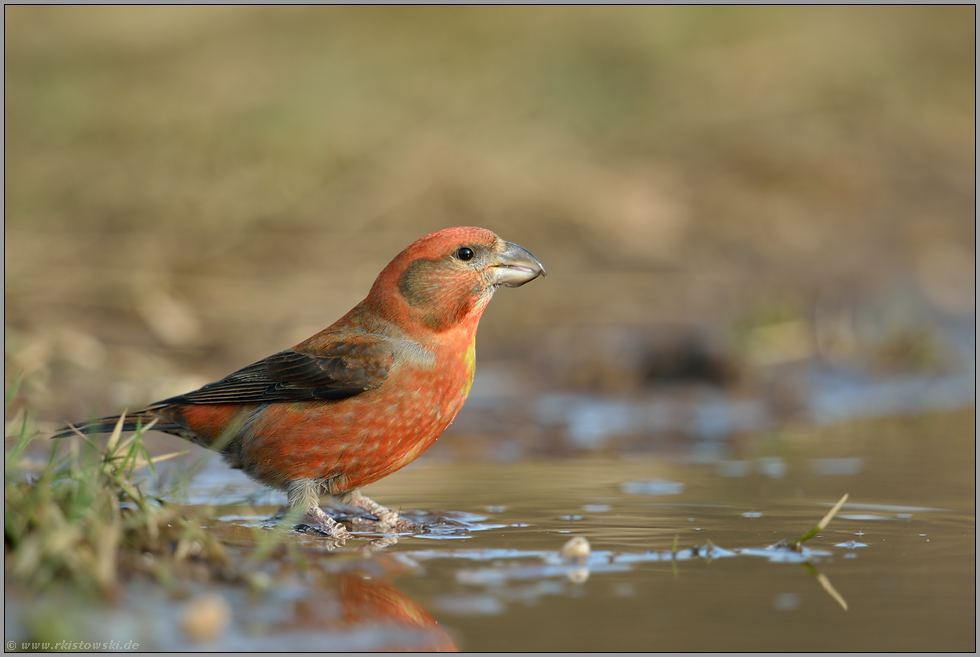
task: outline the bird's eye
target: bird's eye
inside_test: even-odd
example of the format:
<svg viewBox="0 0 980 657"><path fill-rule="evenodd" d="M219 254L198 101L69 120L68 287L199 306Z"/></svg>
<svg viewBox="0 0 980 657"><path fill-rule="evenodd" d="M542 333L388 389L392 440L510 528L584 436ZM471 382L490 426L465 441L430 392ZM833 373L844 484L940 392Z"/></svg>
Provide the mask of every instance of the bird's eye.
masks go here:
<svg viewBox="0 0 980 657"><path fill-rule="evenodd" d="M473 250L467 247L462 247L456 252L456 256L459 260L464 261L468 261L472 259L475 255Z"/></svg>

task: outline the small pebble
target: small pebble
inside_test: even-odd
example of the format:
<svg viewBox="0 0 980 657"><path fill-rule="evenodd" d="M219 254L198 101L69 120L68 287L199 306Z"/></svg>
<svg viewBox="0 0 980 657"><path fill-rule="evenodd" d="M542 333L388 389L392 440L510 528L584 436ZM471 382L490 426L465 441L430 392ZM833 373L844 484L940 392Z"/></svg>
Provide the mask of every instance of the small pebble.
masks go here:
<svg viewBox="0 0 980 657"><path fill-rule="evenodd" d="M565 543L561 549L559 554L561 558L568 560L583 561L588 558L591 552L591 548L587 539L581 536L576 536Z"/></svg>
<svg viewBox="0 0 980 657"><path fill-rule="evenodd" d="M182 627L184 631L191 640L202 642L213 640L221 635L229 623L232 614L230 606L219 594L208 594L194 599L188 603L182 618Z"/></svg>

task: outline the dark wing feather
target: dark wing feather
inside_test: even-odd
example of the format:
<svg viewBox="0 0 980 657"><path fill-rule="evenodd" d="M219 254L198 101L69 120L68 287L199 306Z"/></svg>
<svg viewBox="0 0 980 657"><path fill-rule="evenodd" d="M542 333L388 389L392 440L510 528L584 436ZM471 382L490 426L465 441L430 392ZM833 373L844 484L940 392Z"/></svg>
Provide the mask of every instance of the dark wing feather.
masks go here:
<svg viewBox="0 0 980 657"><path fill-rule="evenodd" d="M204 386L198 390L159 402L152 407L176 403L193 404L235 404L324 400L337 400L353 396L381 385L387 377L393 363L394 355L390 345L380 341L361 338L357 340L332 342L315 349L283 351L244 368L216 382Z"/></svg>

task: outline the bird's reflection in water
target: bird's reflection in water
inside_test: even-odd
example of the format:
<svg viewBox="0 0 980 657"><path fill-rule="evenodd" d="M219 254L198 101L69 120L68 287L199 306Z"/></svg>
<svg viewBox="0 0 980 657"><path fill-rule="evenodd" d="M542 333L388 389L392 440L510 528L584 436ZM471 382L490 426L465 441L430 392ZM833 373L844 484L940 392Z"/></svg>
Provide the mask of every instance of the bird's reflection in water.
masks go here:
<svg viewBox="0 0 980 657"><path fill-rule="evenodd" d="M435 619L422 608L417 602L387 583L354 575L339 577L338 586L344 606L344 620L348 625L371 624L383 624L408 630L423 630L427 639L423 642L426 649L440 651L456 651L457 649L451 638Z"/></svg>
<svg viewBox="0 0 980 657"><path fill-rule="evenodd" d="M276 628L276 633L287 630L303 633L314 628L323 639L323 650L360 651L418 651L455 652L459 650L450 636L420 604L391 585L360 572L323 575L315 593L293 602L291 616Z"/></svg>

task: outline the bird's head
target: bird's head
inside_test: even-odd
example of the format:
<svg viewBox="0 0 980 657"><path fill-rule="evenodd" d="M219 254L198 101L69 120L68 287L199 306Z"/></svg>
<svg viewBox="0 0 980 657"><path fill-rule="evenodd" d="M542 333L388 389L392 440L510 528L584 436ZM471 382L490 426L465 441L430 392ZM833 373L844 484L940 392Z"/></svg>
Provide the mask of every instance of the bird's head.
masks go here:
<svg viewBox="0 0 980 657"><path fill-rule="evenodd" d="M418 322L437 332L447 330L462 323L477 322L495 290L501 286L518 287L546 273L542 264L526 249L502 239L489 230L475 227L454 227L435 232L416 241L397 256L381 273L373 286L367 302L400 324Z"/></svg>

